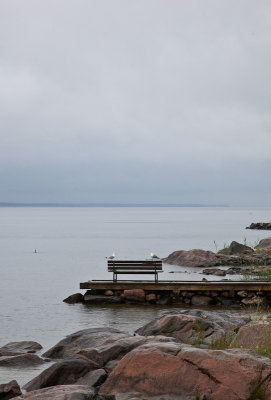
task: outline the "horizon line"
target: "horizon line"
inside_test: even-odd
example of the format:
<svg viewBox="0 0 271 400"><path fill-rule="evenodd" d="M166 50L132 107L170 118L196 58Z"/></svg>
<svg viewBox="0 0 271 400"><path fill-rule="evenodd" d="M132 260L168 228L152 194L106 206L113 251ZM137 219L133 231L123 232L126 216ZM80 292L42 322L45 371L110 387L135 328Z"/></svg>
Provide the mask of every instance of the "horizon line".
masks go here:
<svg viewBox="0 0 271 400"><path fill-rule="evenodd" d="M190 203L101 203L103 202L87 203L84 202L80 203L73 203L51 202L36 202L32 203L24 202L0 202L0 207L229 207L229 205L223 204L212 204Z"/></svg>

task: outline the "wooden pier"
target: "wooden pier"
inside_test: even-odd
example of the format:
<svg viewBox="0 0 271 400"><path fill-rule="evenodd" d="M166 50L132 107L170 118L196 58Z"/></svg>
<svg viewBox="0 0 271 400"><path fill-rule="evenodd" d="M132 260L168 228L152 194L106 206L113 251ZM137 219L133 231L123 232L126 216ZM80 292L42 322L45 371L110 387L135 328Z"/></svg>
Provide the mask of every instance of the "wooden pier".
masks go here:
<svg viewBox="0 0 271 400"><path fill-rule="evenodd" d="M157 282L144 280L121 280L114 282L111 280L94 280L80 283L80 289L103 290L113 290L111 291L121 290L142 289L146 291L170 291L174 292L181 291L195 291L199 292L212 291L242 291L265 292L271 292L271 281L204 281L206 282L198 281L161 281Z"/></svg>

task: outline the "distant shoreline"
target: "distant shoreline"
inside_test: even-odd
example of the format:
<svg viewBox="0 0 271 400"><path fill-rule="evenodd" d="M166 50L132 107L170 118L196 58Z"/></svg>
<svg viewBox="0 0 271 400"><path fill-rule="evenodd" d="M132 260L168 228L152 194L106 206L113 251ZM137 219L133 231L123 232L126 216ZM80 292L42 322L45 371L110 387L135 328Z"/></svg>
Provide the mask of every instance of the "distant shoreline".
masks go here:
<svg viewBox="0 0 271 400"><path fill-rule="evenodd" d="M0 202L0 207L208 207L229 207L228 205L222 204L207 205L203 204L191 204L187 203L183 204L158 203L100 203L20 203L4 202Z"/></svg>

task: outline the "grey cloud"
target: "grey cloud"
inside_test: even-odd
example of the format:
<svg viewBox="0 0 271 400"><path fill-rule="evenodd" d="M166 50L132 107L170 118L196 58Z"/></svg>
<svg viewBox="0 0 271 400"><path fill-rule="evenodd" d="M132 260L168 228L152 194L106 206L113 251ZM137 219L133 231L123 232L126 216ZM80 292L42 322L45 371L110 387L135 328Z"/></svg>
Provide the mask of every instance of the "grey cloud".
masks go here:
<svg viewBox="0 0 271 400"><path fill-rule="evenodd" d="M80 201L193 202L244 204L267 205L271 201L269 180L271 137L271 119L270 112L271 84L270 80L271 8L269 1L250 1L140 0L136 1L116 0L62 0L39 2L32 0L2 0L0 4L0 167L1 201Z"/></svg>

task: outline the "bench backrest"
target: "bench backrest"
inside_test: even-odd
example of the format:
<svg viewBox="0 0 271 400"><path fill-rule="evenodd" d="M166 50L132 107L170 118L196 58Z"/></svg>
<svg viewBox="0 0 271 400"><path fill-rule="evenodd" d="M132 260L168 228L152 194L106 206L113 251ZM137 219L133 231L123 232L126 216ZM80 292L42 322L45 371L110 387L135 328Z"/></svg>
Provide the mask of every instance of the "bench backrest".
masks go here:
<svg viewBox="0 0 271 400"><path fill-rule="evenodd" d="M111 272L115 269L122 270L133 271L134 270L141 270L162 271L162 260L108 260L108 271Z"/></svg>

